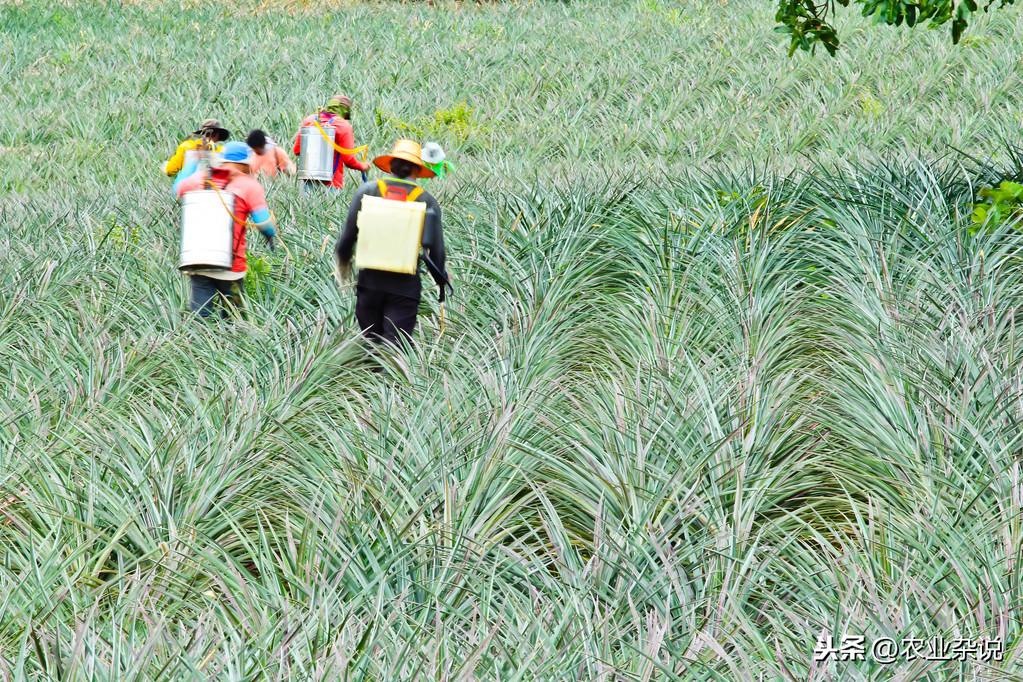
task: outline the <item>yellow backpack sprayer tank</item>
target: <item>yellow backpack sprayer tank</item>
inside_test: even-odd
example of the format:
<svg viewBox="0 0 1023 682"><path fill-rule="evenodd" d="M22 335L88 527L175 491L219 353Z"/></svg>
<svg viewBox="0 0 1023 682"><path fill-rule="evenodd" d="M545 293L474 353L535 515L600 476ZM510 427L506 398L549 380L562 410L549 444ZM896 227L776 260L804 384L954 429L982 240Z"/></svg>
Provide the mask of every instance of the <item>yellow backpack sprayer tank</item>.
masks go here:
<svg viewBox="0 0 1023 682"><path fill-rule="evenodd" d="M229 192L211 189L188 192L182 196L181 223L181 243L179 269L231 269L233 261L234 208L236 198Z"/></svg>
<svg viewBox="0 0 1023 682"><path fill-rule="evenodd" d="M327 181L332 180L334 173L334 146L335 130L333 126L313 126L303 126L300 130L300 152L297 175L299 179Z"/></svg>
<svg viewBox="0 0 1023 682"><path fill-rule="evenodd" d="M418 270L418 261L426 215L427 204L410 200L400 201L364 195L357 219L358 237L354 254L356 265L361 268L408 274L416 274Z"/></svg>

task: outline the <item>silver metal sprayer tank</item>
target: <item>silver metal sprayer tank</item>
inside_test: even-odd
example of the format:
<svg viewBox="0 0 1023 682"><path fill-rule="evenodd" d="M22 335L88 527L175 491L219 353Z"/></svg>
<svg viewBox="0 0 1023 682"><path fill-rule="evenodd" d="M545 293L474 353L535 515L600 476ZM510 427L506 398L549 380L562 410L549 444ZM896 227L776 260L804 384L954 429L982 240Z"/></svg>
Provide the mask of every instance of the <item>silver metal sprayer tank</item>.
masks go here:
<svg viewBox="0 0 1023 682"><path fill-rule="evenodd" d="M235 196L224 190L198 190L185 193L182 198L181 209L181 243L179 269L231 269L233 262L233 245Z"/></svg>
<svg viewBox="0 0 1023 682"><path fill-rule="evenodd" d="M219 166L221 155L215 151L206 149L198 150L194 149L185 151L183 168L187 167L193 161L196 161L198 170L203 171L209 168Z"/></svg>
<svg viewBox="0 0 1023 682"><path fill-rule="evenodd" d="M322 126L323 135L316 126L305 126L300 129L300 152L297 175L299 179L327 181L332 180L334 173L334 148L335 130L333 126Z"/></svg>

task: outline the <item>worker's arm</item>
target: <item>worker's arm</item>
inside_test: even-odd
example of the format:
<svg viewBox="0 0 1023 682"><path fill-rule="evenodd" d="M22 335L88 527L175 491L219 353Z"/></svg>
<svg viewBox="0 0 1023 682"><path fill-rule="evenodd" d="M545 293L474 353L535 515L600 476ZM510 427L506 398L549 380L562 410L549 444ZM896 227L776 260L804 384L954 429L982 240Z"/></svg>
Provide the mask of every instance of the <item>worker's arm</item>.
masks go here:
<svg viewBox="0 0 1023 682"><path fill-rule="evenodd" d="M232 185L234 191L248 209L248 219L260 232L266 239L271 249L273 249L273 239L276 235L276 227L272 216L267 205L264 188L258 183L247 178L243 184Z"/></svg>
<svg viewBox="0 0 1023 682"><path fill-rule="evenodd" d="M199 165L198 159L192 159L188 161L177 175L172 186L173 191L176 193L179 186L187 179L193 175L198 171Z"/></svg>
<svg viewBox="0 0 1023 682"><path fill-rule="evenodd" d="M426 194L425 198L429 211L434 214L427 227L427 231L424 235L423 244L424 254L427 268L440 290L440 300L444 301L446 288L451 289L448 275L446 271L446 253L444 245L441 215L441 209L432 195Z"/></svg>
<svg viewBox="0 0 1023 682"><path fill-rule="evenodd" d="M164 165L164 173L170 177L175 177L181 170L184 163L185 152L187 151L187 144L183 142L176 147L176 151Z"/></svg>
<svg viewBox="0 0 1023 682"><path fill-rule="evenodd" d="M202 189L206 178L206 173L193 173L192 175L175 183L175 193L178 198L182 197L186 192Z"/></svg>
<svg viewBox="0 0 1023 682"><path fill-rule="evenodd" d="M271 213L266 205L261 208L250 212L250 219L254 226L266 237L271 238L276 236L276 227Z"/></svg>
<svg viewBox="0 0 1023 682"><path fill-rule="evenodd" d="M351 261L357 237L357 220L363 197L367 190L365 186L356 192L349 210L345 224L335 245L335 259L339 264L346 265Z"/></svg>
<svg viewBox="0 0 1023 682"><path fill-rule="evenodd" d="M274 252L274 238L276 235L276 227L268 207L264 206L251 212L249 218L251 222L260 232L265 239L270 250Z"/></svg>
<svg viewBox="0 0 1023 682"><path fill-rule="evenodd" d="M274 148L277 159L277 165L278 169L288 175L293 175L296 171L296 165L288 156L285 150L276 146Z"/></svg>
<svg viewBox="0 0 1023 682"><path fill-rule="evenodd" d="M293 145L293 153L296 157L300 155L301 149L301 126L299 131L296 135Z"/></svg>
<svg viewBox="0 0 1023 682"><path fill-rule="evenodd" d="M347 149L353 149L355 146L354 132L350 125L340 125L337 129L335 141L338 146ZM341 162L346 166L355 170L366 171L369 169L369 165L360 161L352 154L340 154Z"/></svg>

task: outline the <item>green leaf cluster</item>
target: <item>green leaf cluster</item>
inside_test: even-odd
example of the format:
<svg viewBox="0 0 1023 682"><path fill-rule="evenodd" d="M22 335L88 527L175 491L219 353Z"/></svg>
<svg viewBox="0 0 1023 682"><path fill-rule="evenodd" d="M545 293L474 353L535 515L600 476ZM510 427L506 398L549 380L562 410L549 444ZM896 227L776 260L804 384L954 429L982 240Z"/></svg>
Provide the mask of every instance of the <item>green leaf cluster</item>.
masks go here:
<svg viewBox="0 0 1023 682"><path fill-rule="evenodd" d="M974 233L983 226L994 227L1009 219L1019 216L1023 211L1023 184L1007 180L999 183L998 187L987 187L980 190L979 196L986 201L975 203L971 216L971 232Z"/></svg>
<svg viewBox="0 0 1023 682"><path fill-rule="evenodd" d="M261 297L266 290L271 287L270 273L272 269L270 261L266 257L259 255L254 255L250 253L247 259L247 270L246 275L243 281L246 295L251 298L256 298Z"/></svg>
<svg viewBox="0 0 1023 682"><path fill-rule="evenodd" d="M463 100L449 107L436 110L432 115L424 115L411 120L405 120L385 110L377 108L374 113L374 121L378 127L389 127L402 134L406 134L422 140L439 140L459 144L480 138L488 133L489 129L479 121L475 109Z"/></svg>
<svg viewBox="0 0 1023 682"><path fill-rule="evenodd" d="M852 4L859 7L863 16L870 17L891 26L913 26L927 21L932 29L950 23L952 42L958 44L973 14L981 10L986 11L997 3L999 8L1012 4L1016 0L988 0L982 3L975 0L843 0L819 2L815 0L780 0L776 14L777 30L790 36L790 56L798 49L812 52L819 43L833 56L841 43L833 22L837 4L846 7Z"/></svg>

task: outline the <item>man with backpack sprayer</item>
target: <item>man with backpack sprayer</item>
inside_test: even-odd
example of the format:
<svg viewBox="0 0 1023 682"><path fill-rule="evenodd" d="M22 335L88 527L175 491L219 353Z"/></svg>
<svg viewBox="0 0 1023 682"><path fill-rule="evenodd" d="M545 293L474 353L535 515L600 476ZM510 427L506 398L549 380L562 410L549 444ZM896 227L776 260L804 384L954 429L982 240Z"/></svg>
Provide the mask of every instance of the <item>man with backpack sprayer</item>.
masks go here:
<svg viewBox="0 0 1023 682"><path fill-rule="evenodd" d="M402 338L410 338L415 326L422 286L419 274L420 257L440 289L441 321L446 289L452 290L446 269L440 207L434 197L417 185L411 178L430 178L435 174L424 165L419 144L409 140L398 140L390 153L375 158L373 163L390 176L378 181L364 183L355 194L343 229L335 246L335 263L339 280L350 278L352 255L359 267L355 313L360 328L372 341L396 343Z"/></svg>
<svg viewBox="0 0 1023 682"><path fill-rule="evenodd" d="M245 142L236 141L225 144L219 165L207 171L200 171L179 183L176 192L180 199L190 192L209 189L216 190L219 202L210 208L215 214L221 210L226 211L233 220L230 250L226 261L219 267L181 267L191 280L190 310L205 318L212 313L215 299L220 298L241 309L241 284L247 269L246 244L246 223L251 221L264 237L270 249L273 250L276 230L273 218L267 206L264 190L258 181L251 176L250 166L252 151ZM221 317L227 317L227 309L221 308ZM215 215L214 219L223 219L222 215Z"/></svg>
<svg viewBox="0 0 1023 682"><path fill-rule="evenodd" d="M175 152L164 165L163 169L165 174L179 180L189 176L198 168L198 156L205 152L220 152L223 146L223 142L229 139L230 133L227 129L223 128L216 119L206 119L190 137L179 144Z"/></svg>
<svg viewBox="0 0 1023 682"><path fill-rule="evenodd" d="M352 101L345 95L334 95L329 99L325 108L316 114L308 116L302 121L293 146L293 154L299 158L299 175L304 189L321 186L337 190L343 188L345 167L361 171L364 182L367 178L368 164L356 158L355 154L366 151L366 146L355 147L354 132L350 121ZM309 136L306 144L317 145L315 162L302 157L303 135ZM328 133L329 128L334 130L332 138ZM326 153L325 157L320 157L321 149ZM320 162L326 160L326 168ZM317 167L309 167L315 163Z"/></svg>

